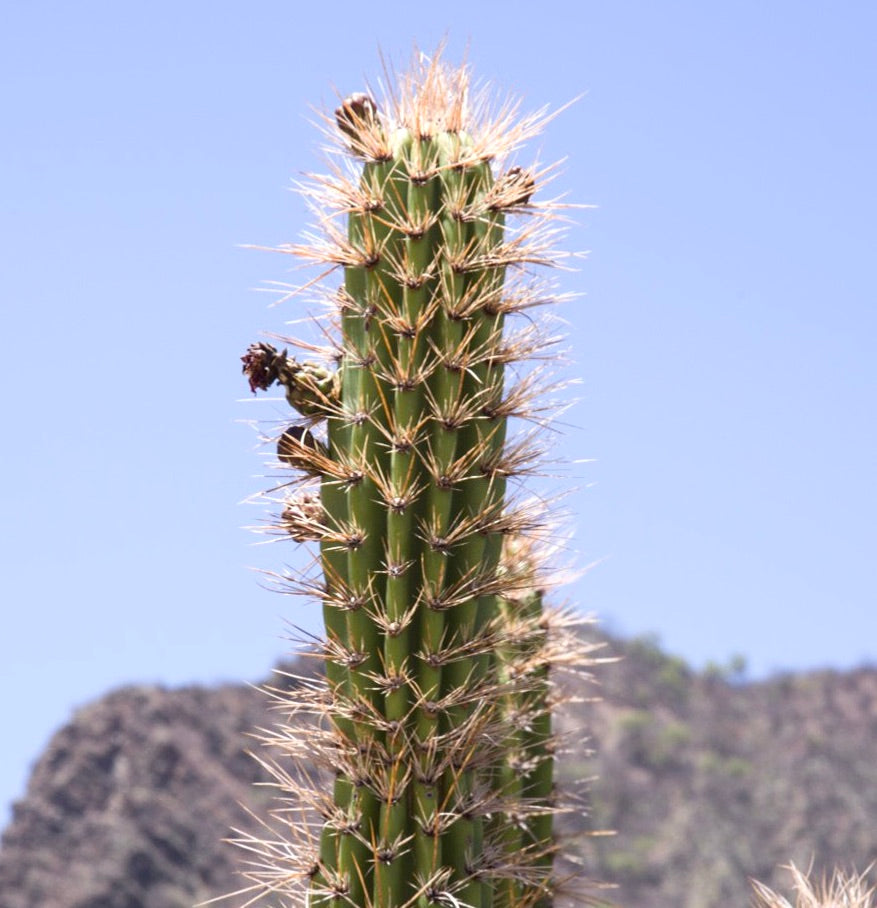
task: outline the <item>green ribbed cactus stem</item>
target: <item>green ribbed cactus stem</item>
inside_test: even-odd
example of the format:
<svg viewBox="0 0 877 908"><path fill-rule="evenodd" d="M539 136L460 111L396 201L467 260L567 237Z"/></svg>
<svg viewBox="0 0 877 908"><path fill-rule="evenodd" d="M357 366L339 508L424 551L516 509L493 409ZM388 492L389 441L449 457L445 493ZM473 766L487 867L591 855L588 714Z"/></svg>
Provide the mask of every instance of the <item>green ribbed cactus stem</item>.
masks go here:
<svg viewBox="0 0 877 908"><path fill-rule="evenodd" d="M549 685L541 593L532 590L536 566L510 567L506 542L546 532L539 510L521 502L510 481L535 471L537 446L522 440L510 421L526 417L538 384L525 362L540 350L527 310L552 298L536 271L553 263L554 205L534 202L540 183L533 171L509 165L509 155L540 129L545 117L516 118L514 105L501 105L493 115L482 98L470 96L468 71L421 57L381 109L368 94L351 95L336 109L333 126L352 167L318 181L311 195L321 207L322 239L282 250L340 274L326 294L333 304L331 349L323 362L301 361L265 343L251 345L243 360L252 391L279 385L297 416L277 439L278 459L292 474L278 525L292 540L318 543L322 576L317 583L289 577L289 584L322 599L326 638L319 651L325 665L325 684L305 684L288 692L293 714L314 725L293 748L288 730L264 738L287 759L305 760L332 780L313 789L277 763L276 776L285 800L316 812L297 843L246 843L265 858L251 878L273 892L305 894L308 903L371 908L548 906L553 889L553 770ZM265 866L289 868L282 886ZM524 337L507 329L518 318Z"/></svg>

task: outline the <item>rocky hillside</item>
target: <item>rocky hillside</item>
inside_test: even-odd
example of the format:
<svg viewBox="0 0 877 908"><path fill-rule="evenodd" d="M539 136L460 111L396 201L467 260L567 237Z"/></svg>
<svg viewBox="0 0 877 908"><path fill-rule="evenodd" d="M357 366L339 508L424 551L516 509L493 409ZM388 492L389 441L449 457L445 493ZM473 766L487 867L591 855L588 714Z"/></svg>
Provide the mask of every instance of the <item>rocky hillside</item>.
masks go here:
<svg viewBox="0 0 877 908"><path fill-rule="evenodd" d="M591 876L618 884L605 897L627 908L714 908L749 904L748 876L783 886L782 862L865 866L877 857L877 670L813 673L746 685L719 671L698 675L648 642L610 643L622 661L599 668L601 703L579 702L563 722L568 744L561 771L569 779L597 776L590 789L591 815L570 814L565 825ZM246 754L248 730L272 722L261 694L243 685L169 690L143 686L119 690L79 712L54 737L33 772L25 798L17 803L0 845L0 908L181 908L241 887L237 850L221 842L231 828L253 824L240 802L262 813L270 793L252 784L260 779L257 764ZM593 829L616 829L613 837L583 835ZM235 907L245 898L220 903Z"/></svg>

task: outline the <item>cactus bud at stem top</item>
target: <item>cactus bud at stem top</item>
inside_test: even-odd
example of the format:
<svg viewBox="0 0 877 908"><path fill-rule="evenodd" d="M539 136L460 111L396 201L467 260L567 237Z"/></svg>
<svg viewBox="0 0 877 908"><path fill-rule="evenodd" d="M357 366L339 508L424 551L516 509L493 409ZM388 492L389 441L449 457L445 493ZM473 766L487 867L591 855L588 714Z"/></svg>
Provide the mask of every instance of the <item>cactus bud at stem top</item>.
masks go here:
<svg viewBox="0 0 877 908"><path fill-rule="evenodd" d="M335 119L339 131L345 135L349 141L349 148L356 157L367 157L369 146L366 141L367 137L372 134L379 123L376 104L369 96L363 93L357 93L347 98L335 112Z"/></svg>
<svg viewBox="0 0 877 908"><path fill-rule="evenodd" d="M242 360L252 391L278 383L304 422L287 428L278 442L278 458L301 474L306 490L287 499L280 522L292 538L320 543L326 687L306 686L283 694L292 715L313 722L313 731L265 737L276 753L275 774L287 804L315 810L315 832L301 827L299 842L245 842L263 858L251 877L267 889L292 894L297 884L309 903L338 908L427 908L438 903L479 908L550 904L555 889L553 816L552 655L559 648L542 601L542 573L533 538L549 533L537 508L521 500L510 480L533 471L534 447L510 435L509 418L527 415L539 381L523 364L540 346L529 327L516 335L513 316L548 297L533 268L552 264L553 206L534 203L539 187L535 172L504 165L509 153L540 129L544 116L515 120L508 104L494 116L469 91L469 71L450 69L438 59L418 61L382 112L367 94L352 94L334 112L338 138L359 168L355 179L337 174L318 183L325 240L283 250L341 271L341 286L334 290L337 370L293 360L267 343L251 345ZM311 790L283 762L304 761L330 775L332 790ZM572 638L562 644L584 664L586 648ZM505 224L517 212L523 223Z"/></svg>

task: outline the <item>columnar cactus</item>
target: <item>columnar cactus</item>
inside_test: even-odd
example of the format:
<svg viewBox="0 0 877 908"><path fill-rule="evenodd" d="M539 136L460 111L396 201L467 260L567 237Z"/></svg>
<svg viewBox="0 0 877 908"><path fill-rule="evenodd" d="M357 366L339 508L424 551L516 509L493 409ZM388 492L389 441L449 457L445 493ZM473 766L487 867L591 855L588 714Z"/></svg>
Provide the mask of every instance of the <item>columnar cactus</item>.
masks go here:
<svg viewBox="0 0 877 908"><path fill-rule="evenodd" d="M242 359L252 391L279 384L299 417L277 440L278 460L294 470L277 526L295 540L319 543L322 578L313 582L288 577L288 584L321 599L327 636L317 649L325 667L325 682L303 681L275 694L288 720L263 736L274 756L265 759L283 793L283 836L243 843L258 855L248 875L266 890L290 895L299 887L311 904L387 907L548 905L555 891L553 815L557 809L551 712L556 696L552 665L585 665L587 648L543 607L546 516L510 482L535 471L548 429L540 394L540 369L528 366L549 343L528 315L531 307L551 301L550 287L533 272L557 262L552 250L557 205L535 200L543 174L508 164L509 154L541 128L545 115L520 119L508 103L493 114L470 94L468 71L421 58L381 108L365 93L345 99L328 125L347 159L308 190L319 219L320 236L281 250L344 275L332 289L331 346L322 362L302 362L266 343L253 344ZM334 781L325 786L314 774L322 770ZM505 324L523 313L522 328Z"/></svg>

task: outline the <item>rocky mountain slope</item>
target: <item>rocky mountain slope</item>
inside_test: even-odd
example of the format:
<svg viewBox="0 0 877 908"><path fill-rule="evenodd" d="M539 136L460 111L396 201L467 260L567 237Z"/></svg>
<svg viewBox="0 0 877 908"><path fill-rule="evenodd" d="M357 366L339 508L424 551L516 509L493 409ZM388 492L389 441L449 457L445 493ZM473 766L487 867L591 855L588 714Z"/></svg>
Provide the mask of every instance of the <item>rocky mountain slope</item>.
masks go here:
<svg viewBox="0 0 877 908"><path fill-rule="evenodd" d="M812 673L745 685L718 671L698 675L645 640L608 645L622 660L598 668L600 703L576 703L562 723L568 740L561 771L566 779L597 776L590 788L590 815L569 814L564 825L591 876L618 884L605 897L627 908L714 908L749 904L748 877L783 886L780 864L865 866L877 857L877 669ZM246 733L274 721L260 692L243 685L169 690L152 687L126 687L79 711L53 738L34 770L25 797L17 803L0 845L0 908L183 908L241 887L238 850L222 842L232 827L254 827L242 803L263 814L271 792L253 784L261 779L257 764L244 751L252 745ZM597 828L618 830L612 837L584 835ZM240 897L219 904L243 905ZM596 691L582 690L586 702Z"/></svg>

